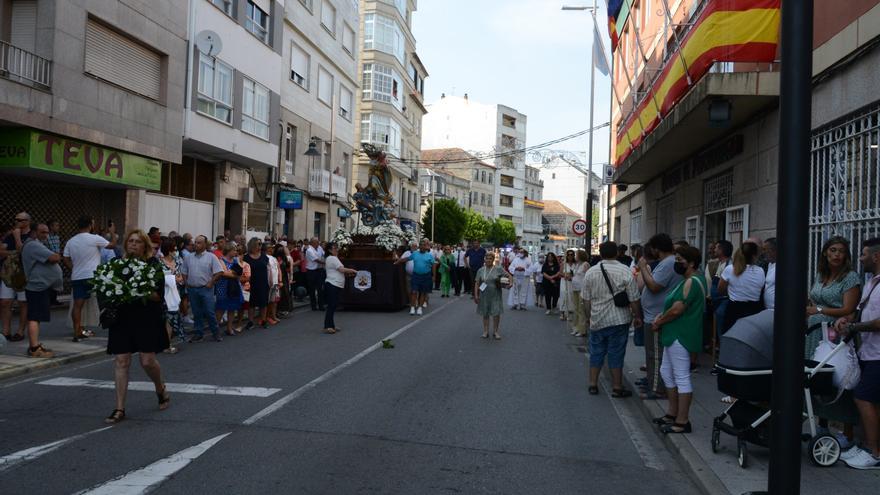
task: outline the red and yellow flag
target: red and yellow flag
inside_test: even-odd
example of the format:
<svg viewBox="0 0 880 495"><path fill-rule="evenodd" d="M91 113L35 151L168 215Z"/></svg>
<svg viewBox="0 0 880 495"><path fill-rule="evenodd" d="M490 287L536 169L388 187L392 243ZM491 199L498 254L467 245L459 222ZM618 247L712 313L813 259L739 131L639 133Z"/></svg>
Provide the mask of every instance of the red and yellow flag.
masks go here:
<svg viewBox="0 0 880 495"><path fill-rule="evenodd" d="M633 114L618 127L614 163L619 166L646 135L650 133L688 91L688 73L693 83L700 80L715 62L773 62L776 58L779 33L781 0L710 0L681 42L681 54L671 54L652 88Z"/></svg>

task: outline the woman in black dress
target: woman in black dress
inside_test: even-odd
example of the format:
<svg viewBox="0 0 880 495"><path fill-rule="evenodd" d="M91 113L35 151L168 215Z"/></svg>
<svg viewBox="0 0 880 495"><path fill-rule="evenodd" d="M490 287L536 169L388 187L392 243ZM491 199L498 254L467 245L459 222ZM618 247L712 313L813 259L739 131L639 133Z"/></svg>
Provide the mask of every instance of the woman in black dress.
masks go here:
<svg viewBox="0 0 880 495"><path fill-rule="evenodd" d="M109 329L107 353L115 356L116 409L105 419L105 423L114 424L125 418L125 401L127 392L132 353L139 353L141 366L154 383L160 411L166 409L170 404L170 398L165 388L156 354L170 347L169 338L165 328L164 277L145 302L129 302L117 307L117 320ZM126 256L141 259L161 270L160 262L154 255L152 244L146 233L141 230L134 230L127 235L125 244Z"/></svg>
<svg viewBox="0 0 880 495"><path fill-rule="evenodd" d="M557 256L551 252L547 254L544 264L542 266L542 271L543 277L542 282L547 310L545 314L550 315L556 308L558 302L560 291L560 284L559 280L562 275Z"/></svg>
<svg viewBox="0 0 880 495"><path fill-rule="evenodd" d="M247 245L248 249L248 254L244 257L245 262L249 264L251 269L249 309L248 309L250 321L245 329L249 329L253 325L255 309L259 307L259 323L264 328L268 328L267 316L267 312L269 300L269 260L266 254L261 251L262 241L255 237L249 240Z"/></svg>

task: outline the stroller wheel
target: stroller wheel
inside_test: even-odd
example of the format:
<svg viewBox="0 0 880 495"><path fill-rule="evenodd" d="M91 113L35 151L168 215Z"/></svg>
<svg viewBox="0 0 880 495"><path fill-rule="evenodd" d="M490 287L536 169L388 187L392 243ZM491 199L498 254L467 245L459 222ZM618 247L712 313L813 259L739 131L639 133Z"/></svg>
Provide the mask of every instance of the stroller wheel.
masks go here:
<svg viewBox="0 0 880 495"><path fill-rule="evenodd" d="M745 440L739 439L737 445L738 457L737 459L738 463L741 468L746 468L748 465L748 455L747 446Z"/></svg>
<svg viewBox="0 0 880 495"><path fill-rule="evenodd" d="M820 435L812 439L809 444L810 459L816 465L822 467L828 467L834 465L839 459L841 452L840 446L838 441L835 437L828 435Z"/></svg>
<svg viewBox="0 0 880 495"><path fill-rule="evenodd" d="M713 427L711 438L711 449L713 453L717 453L719 449L720 441L720 431L717 427Z"/></svg>

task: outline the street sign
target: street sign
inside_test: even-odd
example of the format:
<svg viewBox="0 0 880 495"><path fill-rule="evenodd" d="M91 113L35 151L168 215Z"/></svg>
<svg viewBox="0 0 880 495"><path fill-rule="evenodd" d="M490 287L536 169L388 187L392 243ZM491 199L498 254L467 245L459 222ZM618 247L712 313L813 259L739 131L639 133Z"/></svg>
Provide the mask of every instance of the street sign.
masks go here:
<svg viewBox="0 0 880 495"><path fill-rule="evenodd" d="M578 219L573 222L572 226L572 230L575 235L580 236L584 235L587 231L588 225L586 221L582 219Z"/></svg>
<svg viewBox="0 0 880 495"><path fill-rule="evenodd" d="M615 171L615 167L607 163L604 167L603 179L602 181L603 185L609 185L613 184L613 179Z"/></svg>

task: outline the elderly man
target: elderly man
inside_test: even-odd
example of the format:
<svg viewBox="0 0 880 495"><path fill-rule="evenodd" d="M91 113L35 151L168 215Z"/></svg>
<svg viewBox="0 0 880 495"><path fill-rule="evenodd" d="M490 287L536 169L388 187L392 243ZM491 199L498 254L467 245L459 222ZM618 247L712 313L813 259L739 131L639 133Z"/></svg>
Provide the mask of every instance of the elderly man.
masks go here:
<svg viewBox="0 0 880 495"><path fill-rule="evenodd" d="M307 286L311 309L314 311L325 311L324 291L323 287L326 276L326 272L324 268L325 258L325 253L319 242L318 237L312 237L305 252L305 263Z"/></svg>
<svg viewBox="0 0 880 495"><path fill-rule="evenodd" d="M209 246L209 241L204 235L200 235L195 238L195 252L191 255L182 259L181 273L184 277L188 295L193 313L195 335L189 341L198 342L204 339L204 322L206 321L215 341L221 342L222 338L219 333L215 312L214 284L226 272L225 267L215 255L207 250Z"/></svg>
<svg viewBox="0 0 880 495"><path fill-rule="evenodd" d="M52 290L60 290L62 286L62 271L59 265L62 255L52 252L44 243L48 240L49 228L44 224L38 224L35 229L34 236L26 241L22 249L22 263L27 279L25 290L27 302L27 314L29 347L27 353L28 357L37 358L50 358L54 356L53 352L40 344L39 340L40 322L50 322L50 302Z"/></svg>
<svg viewBox="0 0 880 495"><path fill-rule="evenodd" d="M427 239L423 239L420 244L418 251L410 251L408 257L406 254L396 261L395 264L407 263L407 267L411 264L412 268L410 282L410 292L411 308L410 315L417 315L421 316L423 313L423 308L427 301L427 295L431 292L433 278L436 272L436 265L434 256L430 253L430 245Z"/></svg>

